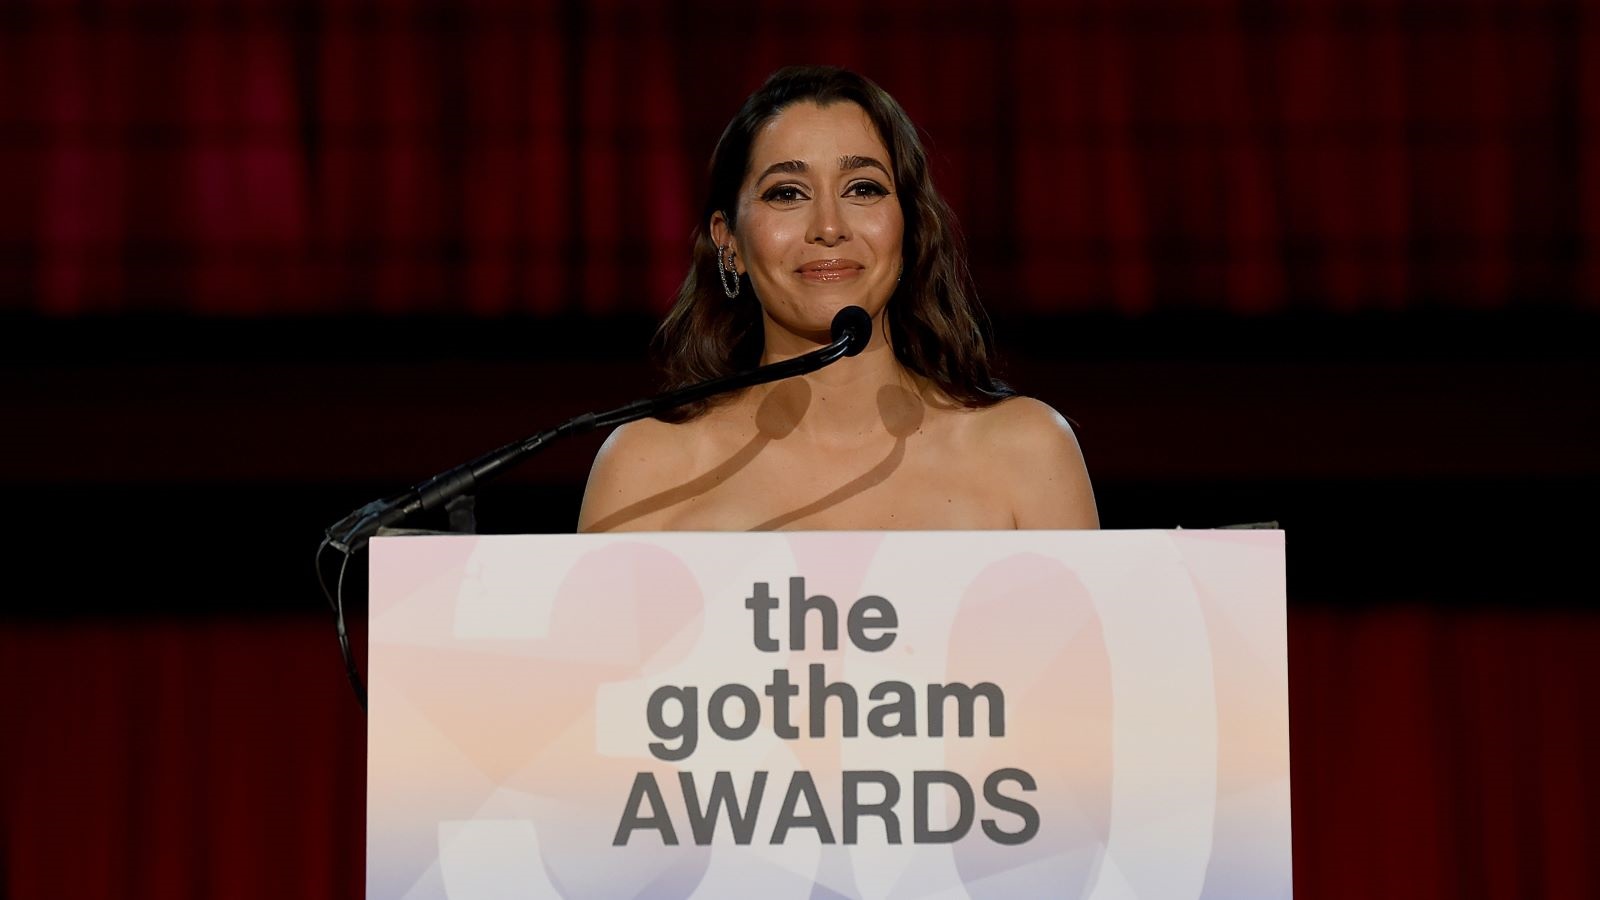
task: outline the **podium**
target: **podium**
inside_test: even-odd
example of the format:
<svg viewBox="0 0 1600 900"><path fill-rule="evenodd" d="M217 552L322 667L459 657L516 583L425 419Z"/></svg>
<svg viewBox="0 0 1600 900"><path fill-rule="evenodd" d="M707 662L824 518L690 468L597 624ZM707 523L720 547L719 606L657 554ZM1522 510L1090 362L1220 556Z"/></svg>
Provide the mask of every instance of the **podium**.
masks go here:
<svg viewBox="0 0 1600 900"><path fill-rule="evenodd" d="M371 542L367 886L372 898L905 897L1283 898L1292 895L1283 533L1276 531L841 532L379 537Z"/></svg>

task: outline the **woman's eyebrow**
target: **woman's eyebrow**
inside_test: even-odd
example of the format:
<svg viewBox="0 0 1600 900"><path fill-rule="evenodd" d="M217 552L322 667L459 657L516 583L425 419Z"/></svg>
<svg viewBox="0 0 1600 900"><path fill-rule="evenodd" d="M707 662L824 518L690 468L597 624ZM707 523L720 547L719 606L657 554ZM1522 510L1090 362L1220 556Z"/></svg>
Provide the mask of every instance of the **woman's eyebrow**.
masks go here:
<svg viewBox="0 0 1600 900"><path fill-rule="evenodd" d="M892 177L886 166L878 160L871 157L855 155L846 155L839 158L839 164L841 172L871 167L879 169L887 177Z"/></svg>
<svg viewBox="0 0 1600 900"><path fill-rule="evenodd" d="M802 160L787 160L775 163L765 169L757 178L757 183L773 174L779 173L796 174L802 174L808 171L810 167Z"/></svg>
<svg viewBox="0 0 1600 900"><path fill-rule="evenodd" d="M841 173L864 168L877 168L887 177L893 177L886 166L880 161L872 157L857 155L844 155L839 158L839 166ZM801 160L784 160L768 166L757 178L758 183L773 174L803 174L809 171L809 165Z"/></svg>

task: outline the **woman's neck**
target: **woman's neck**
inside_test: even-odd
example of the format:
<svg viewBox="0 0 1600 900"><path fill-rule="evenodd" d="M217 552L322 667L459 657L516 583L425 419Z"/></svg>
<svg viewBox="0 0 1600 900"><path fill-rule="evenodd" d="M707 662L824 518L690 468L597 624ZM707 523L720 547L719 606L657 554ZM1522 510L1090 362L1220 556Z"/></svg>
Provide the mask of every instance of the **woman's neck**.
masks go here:
<svg viewBox="0 0 1600 900"><path fill-rule="evenodd" d="M870 345L857 356L843 358L816 372L763 387L757 397L757 427L775 437L792 435L808 442L835 448L861 447L883 437L904 438L920 424L923 405L918 379L898 362L882 328L875 328ZM791 357L799 353L764 354L763 363Z"/></svg>

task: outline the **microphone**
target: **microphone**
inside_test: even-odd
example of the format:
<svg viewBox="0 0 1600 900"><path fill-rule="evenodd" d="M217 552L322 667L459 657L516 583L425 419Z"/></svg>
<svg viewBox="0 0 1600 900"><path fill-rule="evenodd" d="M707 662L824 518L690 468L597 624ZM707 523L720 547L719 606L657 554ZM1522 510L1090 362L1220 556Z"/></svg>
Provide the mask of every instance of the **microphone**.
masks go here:
<svg viewBox="0 0 1600 900"><path fill-rule="evenodd" d="M862 307L852 305L841 309L832 320L830 330L832 342L847 341L843 356L852 357L862 352L870 341L871 335L871 317Z"/></svg>
<svg viewBox="0 0 1600 900"><path fill-rule="evenodd" d="M326 529L327 544L346 554L358 551L380 528L389 527L422 512L439 508L543 448L555 439L600 428L613 427L723 393L813 372L848 356L858 355L870 343L872 327L871 315L857 305L839 310L830 324L830 344L809 353L744 372L717 378L628 404L603 413L585 413L551 429L512 443L418 483L404 494L365 504Z"/></svg>

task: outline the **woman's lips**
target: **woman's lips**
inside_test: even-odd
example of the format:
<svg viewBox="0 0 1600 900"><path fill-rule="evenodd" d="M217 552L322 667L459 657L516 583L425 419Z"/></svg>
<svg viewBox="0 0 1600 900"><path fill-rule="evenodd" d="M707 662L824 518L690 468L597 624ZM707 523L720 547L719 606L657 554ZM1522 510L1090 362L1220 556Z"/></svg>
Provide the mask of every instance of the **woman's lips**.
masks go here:
<svg viewBox="0 0 1600 900"><path fill-rule="evenodd" d="M858 261L847 259L830 259L810 262L799 267L795 272L808 281L821 282L836 282L856 278L865 268Z"/></svg>

